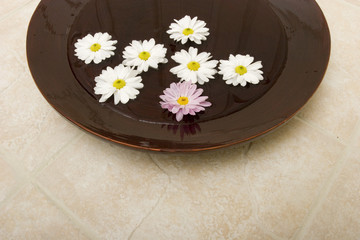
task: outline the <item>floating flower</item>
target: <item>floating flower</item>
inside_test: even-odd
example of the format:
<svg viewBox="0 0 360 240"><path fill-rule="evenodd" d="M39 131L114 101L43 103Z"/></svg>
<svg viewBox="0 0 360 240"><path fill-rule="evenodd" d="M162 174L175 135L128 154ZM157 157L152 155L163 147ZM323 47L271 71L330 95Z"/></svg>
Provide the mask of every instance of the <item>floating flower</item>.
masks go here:
<svg viewBox="0 0 360 240"><path fill-rule="evenodd" d="M211 106L211 103L206 101L209 98L206 96L201 96L204 90L200 88L198 89L196 85L189 82L181 82L179 83L171 83L170 88L164 89L164 95L160 96L161 100L160 103L162 108L166 109L176 115L176 120L181 121L184 115L195 115L199 112L205 110L205 107Z"/></svg>
<svg viewBox="0 0 360 240"><path fill-rule="evenodd" d="M91 63L92 61L97 64L106 59L114 55L113 51L117 48L114 45L118 42L115 40L111 40L112 36L107 33L97 33L93 36L89 34L83 38L78 40L75 44L76 49L75 50L75 56L82 60L87 64Z"/></svg>
<svg viewBox="0 0 360 240"><path fill-rule="evenodd" d="M219 74L223 74L223 79L227 84L236 86L240 84L240 85L244 87L248 84L246 83L257 84L265 78L262 75L264 71L258 70L263 67L261 61L253 63L254 58L249 55L244 56L244 55L239 54L235 56L230 55L229 60L220 60L220 64L219 68L220 68Z"/></svg>
<svg viewBox="0 0 360 240"><path fill-rule="evenodd" d="M136 98L139 93L139 89L143 88L142 77L138 76L139 72L123 65L120 65L114 68L109 67L105 70L103 70L101 74L95 78L96 85L94 89L96 95L103 95L98 102L104 102L114 94L114 102L116 106L120 102L123 104L129 103L127 102Z"/></svg>
<svg viewBox="0 0 360 240"><path fill-rule="evenodd" d="M192 18L192 20L190 16L185 16L185 17L179 20L173 20L177 23L173 23L170 25L170 29L166 33L170 34L170 38L173 39L178 42L181 41L182 44L184 44L189 40L194 42L197 44L201 44L201 41L207 40L206 36L210 34L205 22L200 20L199 21L197 17Z"/></svg>
<svg viewBox="0 0 360 240"><path fill-rule="evenodd" d="M123 57L124 59L123 64L127 66L136 66L139 72L147 72L150 67L157 69L159 63L166 63L169 61L165 57L167 50L163 44L156 44L153 38L148 41L147 40L143 41L132 41L129 47L128 45L123 52Z"/></svg>
<svg viewBox="0 0 360 240"><path fill-rule="evenodd" d="M170 72L178 76L182 80L189 81L193 83L198 83L202 85L206 82L209 82L209 79L213 79L215 74L217 73L216 67L218 63L217 59L209 61L212 57L210 53L204 52L198 54L198 49L196 48L190 47L188 52L182 49L181 52L176 52L172 57L173 60L180 64L180 65L170 69Z"/></svg>

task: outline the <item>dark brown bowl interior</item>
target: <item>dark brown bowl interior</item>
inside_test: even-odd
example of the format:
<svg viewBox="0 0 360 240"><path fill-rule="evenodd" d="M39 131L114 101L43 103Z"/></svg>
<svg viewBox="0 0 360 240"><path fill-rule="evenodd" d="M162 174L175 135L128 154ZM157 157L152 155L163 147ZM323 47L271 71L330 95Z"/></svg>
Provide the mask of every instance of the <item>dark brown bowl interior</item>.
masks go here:
<svg viewBox="0 0 360 240"><path fill-rule="evenodd" d="M36 83L44 96L54 108L77 125L97 135L116 142L135 147L159 151L196 151L217 148L250 140L267 132L286 122L308 101L321 82L327 66L330 52L330 38L327 24L321 11L315 1L271 0L183 0L179 1L155 0L132 1L126 0L92 0L60 1L43 0L36 10L29 26L27 48L29 65ZM173 116L159 106L159 94L173 82L180 81L168 70L176 65L170 58L175 52L191 46L198 47L200 51L211 52L215 60L227 59L230 54L249 54L262 61L265 80L258 85L250 85L244 88L226 85L219 74L208 84L201 86L213 105L204 112L194 117L188 116L179 124ZM164 44L168 51L169 63L161 66L158 70L152 70L142 75L144 87L137 99L125 105L114 105L112 98L102 105L98 101L99 97L93 93L94 79L104 69L108 66L114 67L122 62L122 50L133 40L143 40L155 38L156 42ZM97 32L109 32L118 42L115 56L99 64L86 64L74 57L74 43L89 33L93 34ZM166 32L173 19L179 19L186 15L195 16L206 21L211 33L207 41L200 45L189 43L182 45L171 40Z"/></svg>

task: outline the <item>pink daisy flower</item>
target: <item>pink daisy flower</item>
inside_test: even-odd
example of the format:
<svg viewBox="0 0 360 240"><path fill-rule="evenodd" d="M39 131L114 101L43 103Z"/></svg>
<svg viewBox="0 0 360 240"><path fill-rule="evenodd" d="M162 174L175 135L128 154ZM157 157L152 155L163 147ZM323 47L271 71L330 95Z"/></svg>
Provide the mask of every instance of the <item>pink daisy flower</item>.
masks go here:
<svg viewBox="0 0 360 240"><path fill-rule="evenodd" d="M208 96L201 96L203 89L197 87L197 85L184 81L186 82L173 83L169 86L171 87L164 90L164 95L160 96L161 100L160 103L162 108L166 109L176 115L176 119L179 123L182 120L184 115L195 115L199 112L205 110L205 107L210 107L211 103L206 101L208 98Z"/></svg>

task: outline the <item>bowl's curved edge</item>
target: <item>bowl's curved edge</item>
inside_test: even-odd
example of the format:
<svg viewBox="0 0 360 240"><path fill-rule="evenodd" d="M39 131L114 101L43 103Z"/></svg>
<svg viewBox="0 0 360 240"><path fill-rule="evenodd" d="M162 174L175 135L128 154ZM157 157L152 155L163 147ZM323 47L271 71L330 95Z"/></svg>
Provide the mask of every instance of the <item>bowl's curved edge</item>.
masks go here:
<svg viewBox="0 0 360 240"><path fill-rule="evenodd" d="M35 10L29 22L27 33L26 42L26 49L27 61L29 69L35 84L43 96L49 104L51 106L59 113L64 117L74 124L82 129L103 139L129 147L142 150L148 150L156 152L164 152L173 153L180 152L187 153L198 152L203 151L214 150L231 146L238 144L243 144L264 136L276 129L284 125L289 121L300 111L301 111L314 95L321 84L327 71L331 53L331 36L329 27L324 14L317 2L314 0L315 3L321 12L324 20L325 20L326 34L326 41L329 46L328 51L326 62L326 67L324 72L323 72L321 80L309 99L294 113L288 117L278 124L260 133L249 138L238 141L235 141L224 144L211 147L198 148L190 149L186 148L182 149L152 148L150 147L142 146L131 144L124 142L115 140L95 132L78 123L74 121L69 117L65 115L62 111L54 106L39 87L35 80L35 77L32 71L30 62L29 49L29 44L31 37L29 33L33 19L40 6L44 0L42 0L38 5Z"/></svg>

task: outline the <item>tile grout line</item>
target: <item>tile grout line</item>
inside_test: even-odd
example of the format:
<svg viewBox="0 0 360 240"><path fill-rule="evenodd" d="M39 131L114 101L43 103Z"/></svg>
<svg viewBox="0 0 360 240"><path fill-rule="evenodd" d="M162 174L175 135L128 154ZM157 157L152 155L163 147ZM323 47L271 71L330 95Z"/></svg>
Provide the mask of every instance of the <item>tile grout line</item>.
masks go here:
<svg viewBox="0 0 360 240"><path fill-rule="evenodd" d="M27 172L23 169L18 164L13 161L10 161L6 158L1 159L9 166L15 176L15 180L16 182L15 186L13 186L7 195L0 203L0 209L3 207L15 197L25 186L29 184L30 173ZM15 156L10 156L13 157Z"/></svg>
<svg viewBox="0 0 360 240"><path fill-rule="evenodd" d="M15 179L16 183L10 190L6 197L1 201L0 202L0 209L7 205L12 199L16 197L19 192L24 189L24 187L28 185L29 184L30 174L21 168L19 165L12 161L10 161L6 158L1 159L9 166L15 176Z"/></svg>
<svg viewBox="0 0 360 240"><path fill-rule="evenodd" d="M349 7L353 7L360 8L360 6L357 5L349 2L345 0L346 1L340 1L336 0L338 3L345 4L349 5Z"/></svg>
<svg viewBox="0 0 360 240"><path fill-rule="evenodd" d="M156 166L156 167L168 177L169 183L171 183L171 178L169 174L162 168L161 168L159 163L154 159L150 153L147 153L147 154L150 159Z"/></svg>
<svg viewBox="0 0 360 240"><path fill-rule="evenodd" d="M68 217L73 224L80 229L81 233L82 233L91 240L102 239L96 235L98 234L91 229L91 228L81 221L81 219L72 211L60 200L59 200L54 196L53 195L51 191L50 191L39 182L35 179L33 179L32 182L33 186L40 192L45 195L48 200L52 203L62 212Z"/></svg>
<svg viewBox="0 0 360 240"><path fill-rule="evenodd" d="M84 133L79 133L79 134L70 140L62 147L55 153L51 156L48 158L51 160L46 161L44 160L43 164L42 164L36 169L32 172L28 173L27 172L22 170L20 167L5 159L2 160L6 163L7 163L12 170L16 176L15 179L17 183L12 187L10 191L5 198L1 201L0 202L0 210L4 207L22 191L26 186L31 184L31 182L35 180L36 176L44 169L54 161L56 160L56 156L62 152L71 142L75 141L81 137Z"/></svg>
<svg viewBox="0 0 360 240"><path fill-rule="evenodd" d="M16 184L11 190L7 197L0 202L0 209L2 209L4 207L20 193L26 186L30 184L29 182L24 181Z"/></svg>
<svg viewBox="0 0 360 240"><path fill-rule="evenodd" d="M72 141L73 142L79 139L84 133L79 133L78 135L74 137L66 143L57 151L53 154L46 160L44 159L42 163L36 168L32 171L28 172L25 170L18 164L12 161L10 161L6 158L2 159L6 164L8 164L14 173L16 177L15 178L19 185L20 184L25 184L31 180L31 179L36 177L40 172L54 161L55 161L58 154L59 154L70 145Z"/></svg>
<svg viewBox="0 0 360 240"><path fill-rule="evenodd" d="M0 23L5 20L12 16L17 12L23 9L29 5L34 1L32 0L30 0L24 4L21 5L23 6L21 6L9 11L9 12L3 15L0 19Z"/></svg>
<svg viewBox="0 0 360 240"><path fill-rule="evenodd" d="M310 227L321 208L332 188L336 180L340 174L342 169L344 168L349 159L350 154L353 148L352 144L348 144L344 150L340 153L344 153L340 159L335 165L329 177L322 186L317 198L312 205L309 212L305 218L303 225L299 229L294 235L291 239L301 240L304 239L306 233L308 233ZM360 136L360 121L359 119L355 126L355 132L350 139L353 140ZM355 141L351 141L351 143L353 142Z"/></svg>
<svg viewBox="0 0 360 240"><path fill-rule="evenodd" d="M14 49L9 49L11 55L15 57L15 61L23 68L23 73L27 74L29 78L35 84L34 80L28 65L27 62L26 56L25 55L25 59L22 59L17 51L13 50ZM12 81L11 84L10 84L0 91L0 94L3 94L10 90L16 83L20 81L18 76L22 74L18 74L18 75L15 80L16 81ZM26 43L26 39L22 39L24 40L23 45L24 43L25 54L26 52L26 47L27 49ZM16 10L21 10L22 8L18 9ZM0 21L1 23L1 19Z"/></svg>
<svg viewBox="0 0 360 240"><path fill-rule="evenodd" d="M136 231L137 231L146 219L152 214L163 199L164 198L171 183L171 178L159 165L152 157L150 154L151 153L147 153L148 156L153 163L153 164L157 166L157 168L167 176L168 180L168 182L164 190L158 199L155 204L151 209L148 214L141 219L141 220L130 234L127 239L130 240L131 240Z"/></svg>
<svg viewBox="0 0 360 240"><path fill-rule="evenodd" d="M11 55L14 56L16 61L23 67L24 67L24 71L28 73L33 81L34 81L30 72L30 71L24 64L17 52L12 49L10 49ZM19 78L19 73L16 77L15 81L13 81L6 87L0 91L0 94L4 94L9 90L7 89L11 89L16 83L20 81ZM25 60L26 62L28 61L26 60Z"/></svg>
<svg viewBox="0 0 360 240"><path fill-rule="evenodd" d="M72 143L77 141L85 135L85 133L81 132L80 132L71 139L66 143L57 151L49 157L47 161L44 160L31 174L32 177L35 178L47 167L52 164L63 151L65 151L68 146Z"/></svg>
<svg viewBox="0 0 360 240"><path fill-rule="evenodd" d="M44 111L44 116L41 117L41 119L39 115L39 119L40 121L36 124L36 128L39 130L39 134L42 130L42 127L45 122L50 114L51 113L51 109L49 107L46 111L45 113ZM25 153L30 149L34 147L30 144L28 145L22 149ZM33 140L38 139L36 138L42 134L35 135L34 133L33 139L30 140ZM24 155L20 156L23 157L23 156ZM45 162L45 159L44 160Z"/></svg>
<svg viewBox="0 0 360 240"><path fill-rule="evenodd" d="M258 213L258 197L256 193L252 190L251 182L249 180L247 176L248 174L247 172L249 161L246 156L251 149L252 145L250 142L245 152L242 152L242 158L243 156L246 160L246 163L243 169L244 179L245 184L246 182L247 189L249 194L253 200L251 202L251 207L254 212L254 216L255 220L259 225L259 227L265 234L269 235L272 239L277 240L284 240L284 239L272 232L262 225L259 220Z"/></svg>
<svg viewBox="0 0 360 240"><path fill-rule="evenodd" d="M325 129L321 127L316 124L315 124L310 121L304 119L296 115L295 117L294 115L294 119L296 119L303 123L304 124L312 128L313 128L321 133L326 136L330 138L343 145L344 146L346 146L346 143L344 141L334 134Z"/></svg>
<svg viewBox="0 0 360 240"><path fill-rule="evenodd" d="M6 197L0 202L0 208L5 205L10 200L21 190L23 189L23 187L30 183L31 179L37 175L40 171L48 165L49 165L52 159L56 159L56 156L62 152L70 143L78 139L82 133L79 133L78 135L74 137L66 143L57 151L49 157L47 161L44 159L42 163L36 168L32 171L28 171L22 167L15 161L9 161L9 158L15 158L17 157L10 153L10 155L11 156L2 158L2 162L3 160L10 168L15 176L15 180L16 182L15 186L11 187L10 194ZM0 154L3 153L0 149Z"/></svg>
<svg viewBox="0 0 360 240"><path fill-rule="evenodd" d="M25 170L21 168L19 164L18 164L14 161L9 161L8 159L9 157L5 157L1 159L3 160L3 161L8 164L8 165L12 170L14 173L18 182L24 181L29 178L30 174ZM8 155L10 154L10 158L14 158L18 159L11 153L7 153L5 154ZM2 153L1 149L0 151L0 155Z"/></svg>

